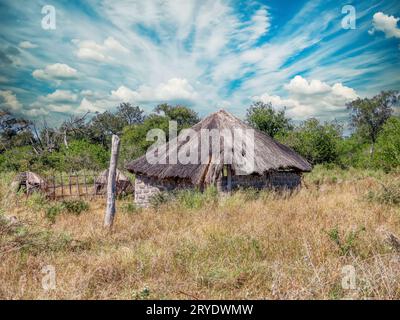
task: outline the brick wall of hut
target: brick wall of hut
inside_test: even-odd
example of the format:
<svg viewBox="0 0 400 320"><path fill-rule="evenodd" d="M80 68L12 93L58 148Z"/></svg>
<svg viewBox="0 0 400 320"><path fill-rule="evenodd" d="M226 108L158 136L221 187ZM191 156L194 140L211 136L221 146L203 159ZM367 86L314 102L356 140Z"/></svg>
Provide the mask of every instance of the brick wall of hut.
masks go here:
<svg viewBox="0 0 400 320"><path fill-rule="evenodd" d="M139 205L145 207L149 205L151 197L160 192L177 190L178 189L191 189L195 187L191 184L189 180L179 179L160 179L153 177L142 175L137 174L135 178L135 203Z"/></svg>
<svg viewBox="0 0 400 320"><path fill-rule="evenodd" d="M293 189L297 187L301 184L301 174L294 172L276 171L278 172L273 172L267 173L263 175L233 175L231 179L232 189L234 189L250 187L258 189L269 188L282 188ZM217 181L217 189L223 191L226 184L226 176Z"/></svg>
<svg viewBox="0 0 400 320"><path fill-rule="evenodd" d="M293 189L299 186L301 182L301 174L294 172L288 172L281 171L277 172L272 172L261 176L257 175L232 175L232 189L251 187L256 189L271 188L284 188ZM151 197L160 192L165 191L170 191L182 189L193 189L194 187L189 180L179 179L161 179L137 174L135 181L135 203L145 207L149 205ZM224 191L226 184L226 177L217 180L216 186L219 191Z"/></svg>

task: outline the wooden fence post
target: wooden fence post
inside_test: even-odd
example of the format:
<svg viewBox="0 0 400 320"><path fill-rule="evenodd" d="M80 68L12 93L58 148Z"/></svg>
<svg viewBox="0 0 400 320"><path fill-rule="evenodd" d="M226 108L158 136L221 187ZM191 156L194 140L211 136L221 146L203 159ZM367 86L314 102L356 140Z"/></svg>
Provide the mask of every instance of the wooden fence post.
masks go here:
<svg viewBox="0 0 400 320"><path fill-rule="evenodd" d="M107 187L107 200L106 211L104 219L104 227L112 228L115 212L115 208L116 186L116 170L118 159L120 140L117 135L112 135L112 142L110 163L108 176Z"/></svg>
<svg viewBox="0 0 400 320"><path fill-rule="evenodd" d="M64 188L63 179L63 175L61 171L60 173L60 177L61 193L61 198L64 199Z"/></svg>

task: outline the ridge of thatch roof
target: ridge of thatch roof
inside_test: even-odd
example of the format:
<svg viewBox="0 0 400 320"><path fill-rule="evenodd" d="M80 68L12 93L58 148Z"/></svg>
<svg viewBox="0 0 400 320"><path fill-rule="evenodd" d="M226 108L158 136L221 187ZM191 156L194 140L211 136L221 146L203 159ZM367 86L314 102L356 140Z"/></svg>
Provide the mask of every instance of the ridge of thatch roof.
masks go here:
<svg viewBox="0 0 400 320"><path fill-rule="evenodd" d="M166 150L171 149L172 150L177 149L180 153L183 145L185 150L192 149L189 145L193 143L198 143L194 147L200 150L200 133L202 129L230 130L231 132L235 129L254 129L254 171L246 173L264 174L265 172L286 170L304 172L309 171L313 168L306 160L290 148L276 141L264 133L251 127L225 110L221 110L213 113L192 127L198 139L189 139L189 141L179 141L179 137L184 133L182 131L178 136L178 142L174 144L170 142L166 142ZM177 178L190 179L193 184L198 185L205 183L208 184L214 182L220 173L223 167L224 151L223 144L220 142L221 149L220 154L216 155L209 150L209 159L208 163L189 164L168 164L168 155L166 155L166 164L152 164L148 162L145 155L142 156L129 163L126 167L128 171L139 174L156 177L161 179L166 178ZM239 166L234 160L231 165L234 172L239 171Z"/></svg>

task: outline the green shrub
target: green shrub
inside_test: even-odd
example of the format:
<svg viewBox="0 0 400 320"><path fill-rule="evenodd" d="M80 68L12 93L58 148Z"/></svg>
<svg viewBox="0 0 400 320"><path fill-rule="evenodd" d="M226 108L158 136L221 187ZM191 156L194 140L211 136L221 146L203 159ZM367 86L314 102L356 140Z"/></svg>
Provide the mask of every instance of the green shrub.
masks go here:
<svg viewBox="0 0 400 320"><path fill-rule="evenodd" d="M341 237L339 231L337 227L335 227L328 231L327 233L329 237L338 247L341 255L345 255L349 254L352 249L354 252L355 247L355 243L358 238L359 234L361 231L365 231L365 228L363 227L356 231L351 231L347 233L343 236Z"/></svg>
<svg viewBox="0 0 400 320"><path fill-rule="evenodd" d="M380 190L375 191L371 190L368 192L366 196L367 200L371 201L375 201L379 203L390 205L400 205L400 183L399 181L395 181L388 184L387 185L381 184Z"/></svg>
<svg viewBox="0 0 400 320"><path fill-rule="evenodd" d="M194 190L183 190L178 193L177 198L179 203L184 207L188 209L197 209L203 206L204 198L200 191Z"/></svg>
<svg viewBox="0 0 400 320"><path fill-rule="evenodd" d="M374 161L376 167L382 168L388 171L392 170L395 168L400 167L400 117L391 117L384 125L378 137L375 148Z"/></svg>
<svg viewBox="0 0 400 320"><path fill-rule="evenodd" d="M76 200L65 200L61 202L57 202L47 207L47 208L45 212L45 217L50 220L50 222L54 223L56 219L57 216L63 213L67 213L75 215L79 215L84 211L90 210L89 209L89 204L86 202L80 199Z"/></svg>
<svg viewBox="0 0 400 320"><path fill-rule="evenodd" d="M79 199L75 200L63 200L61 204L64 210L69 213L76 215L78 215L85 211L89 210L89 204L83 200Z"/></svg>
<svg viewBox="0 0 400 320"><path fill-rule="evenodd" d="M26 203L28 207L29 207L35 210L40 210L48 204L48 201L45 194L41 192L33 192L28 198Z"/></svg>
<svg viewBox="0 0 400 320"><path fill-rule="evenodd" d="M207 205L213 205L217 203L218 199L218 192L215 186L208 186L202 193L199 189L189 190L184 190L177 192L176 197L179 203L184 207L188 209L198 209Z"/></svg>
<svg viewBox="0 0 400 320"><path fill-rule="evenodd" d="M61 203L57 203L54 205L52 205L47 208L45 213L45 217L53 223L55 222L57 216L63 212L64 208Z"/></svg>
<svg viewBox="0 0 400 320"><path fill-rule="evenodd" d="M281 141L292 148L308 160L311 164L326 163L338 161L339 153L339 146L341 139L342 128L335 123L325 123L321 124L317 119L313 118L307 120L286 135L280 138Z"/></svg>

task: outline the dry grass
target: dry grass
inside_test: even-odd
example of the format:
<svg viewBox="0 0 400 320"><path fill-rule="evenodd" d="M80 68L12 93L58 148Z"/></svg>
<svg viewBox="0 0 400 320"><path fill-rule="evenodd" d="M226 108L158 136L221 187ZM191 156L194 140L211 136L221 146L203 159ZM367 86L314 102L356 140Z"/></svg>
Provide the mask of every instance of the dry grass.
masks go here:
<svg viewBox="0 0 400 320"><path fill-rule="evenodd" d="M165 205L157 210L149 209L138 211L128 205L129 200L119 200L115 226L112 233L106 233L102 227L105 199L90 201L90 210L79 215L59 214L53 224L43 217L46 205L35 199L27 203L16 201L16 197L7 193L8 175L2 177L1 197L3 214L16 216L19 221L15 226L2 222L0 233L0 298L9 299L163 299L167 298L188 299L230 299L332 299L357 298L400 299L400 253L388 239L387 234L400 235L400 206L383 204L365 199L366 192L381 187L376 178L362 175L357 177L346 173L346 177L326 178L311 176L306 178L307 187L290 196L264 192L259 195L249 192L239 192L232 196L221 199L216 203L210 201L199 208L189 209L177 202ZM42 268L46 265L54 265L56 272L56 289L47 291L42 288ZM343 275L342 268L346 265L354 266L356 273L356 289L343 289L341 285ZM393 181L394 175L379 174L379 181Z"/></svg>

